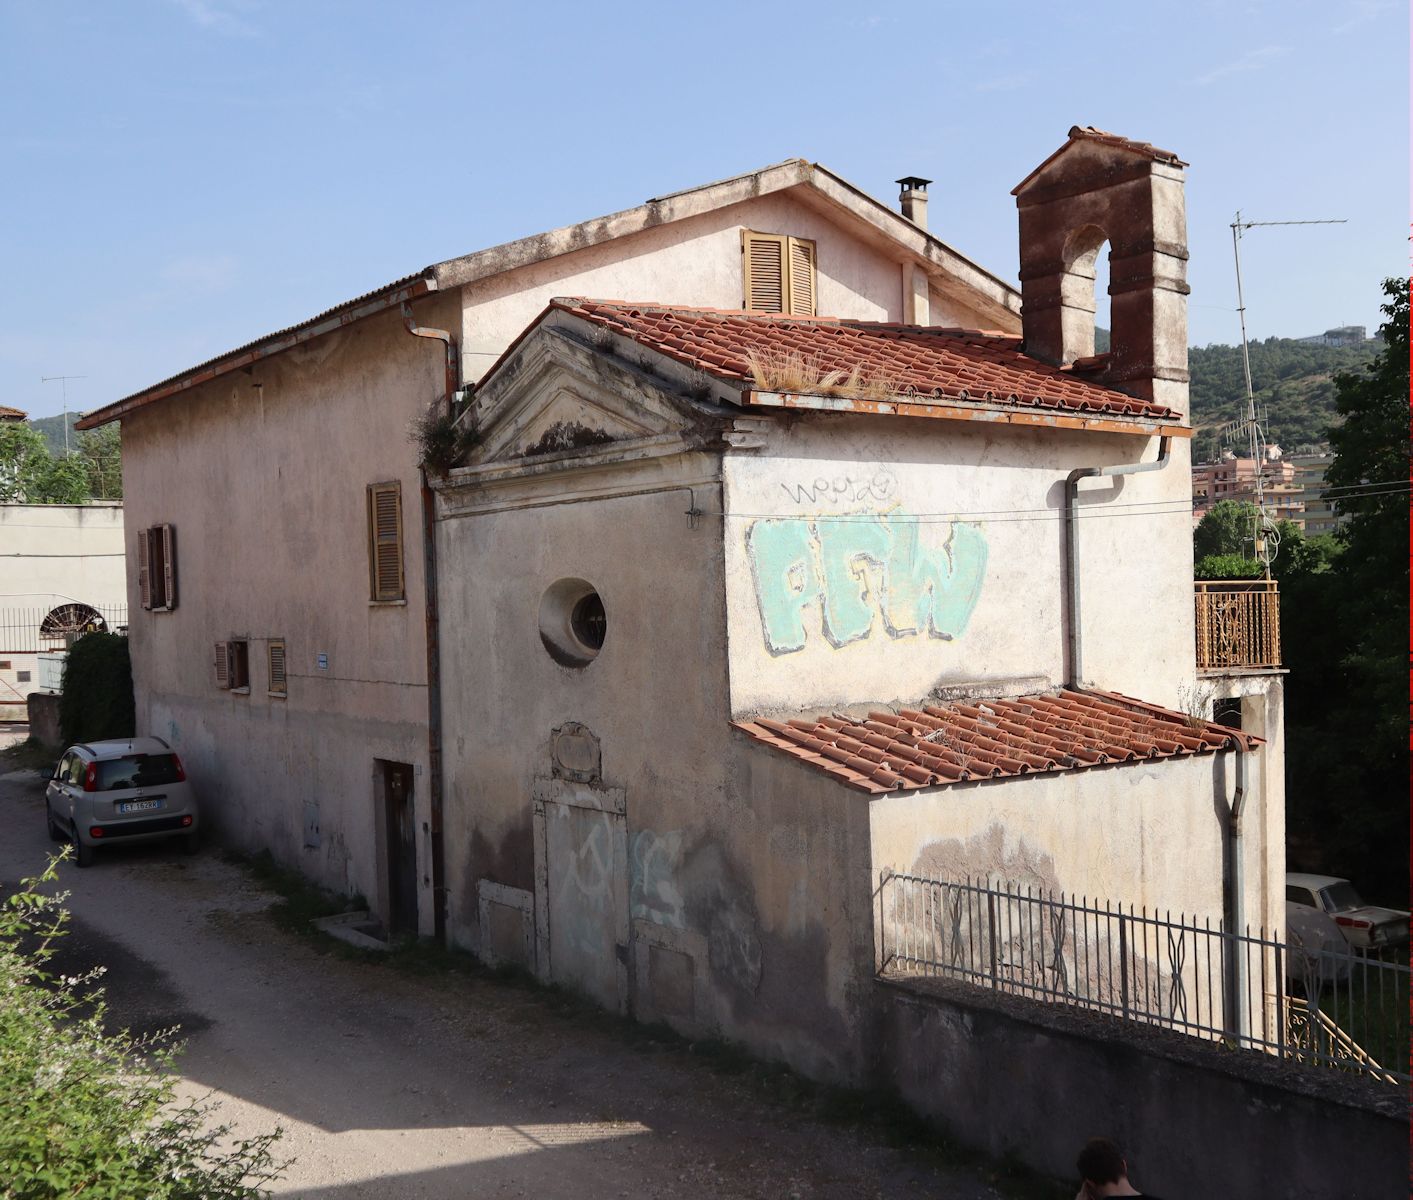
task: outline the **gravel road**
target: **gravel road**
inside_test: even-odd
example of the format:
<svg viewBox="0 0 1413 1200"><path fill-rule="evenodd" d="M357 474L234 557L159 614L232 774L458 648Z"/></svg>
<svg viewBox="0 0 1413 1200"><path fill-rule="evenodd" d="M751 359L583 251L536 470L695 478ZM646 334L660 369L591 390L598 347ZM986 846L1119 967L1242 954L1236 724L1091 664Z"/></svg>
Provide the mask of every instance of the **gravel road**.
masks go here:
<svg viewBox="0 0 1413 1200"><path fill-rule="evenodd" d="M134 1029L153 1030L180 1023L188 1042L179 1062L188 1088L220 1100L220 1117L244 1133L282 1126L281 1154L295 1161L274 1194L328 1200L526 1196L567 1197L940 1197L969 1200L1008 1194L985 1166L952 1164L886 1146L866 1128L822 1122L797 1106L770 1100L754 1082L726 1074L681 1045L635 1036L532 988L469 972L420 974L346 958L278 929L267 911L275 899L240 868L207 851L192 859L161 845L110 851L84 872L67 863L60 871L74 918L69 963L104 963L111 1007ZM43 822L43 781L31 771L0 775L0 881L39 873L50 849Z"/></svg>

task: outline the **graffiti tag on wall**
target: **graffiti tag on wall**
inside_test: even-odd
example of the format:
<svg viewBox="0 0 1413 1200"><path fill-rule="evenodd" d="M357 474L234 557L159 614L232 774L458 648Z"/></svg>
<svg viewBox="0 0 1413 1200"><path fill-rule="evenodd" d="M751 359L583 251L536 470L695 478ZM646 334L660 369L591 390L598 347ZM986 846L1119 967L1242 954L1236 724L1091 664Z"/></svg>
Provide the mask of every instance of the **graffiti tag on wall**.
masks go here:
<svg viewBox="0 0 1413 1200"><path fill-rule="evenodd" d="M823 636L836 648L869 637L877 618L890 638L920 635L949 640L961 635L977 602L986 570L987 543L979 527L965 523L925 526L901 511L836 518L773 518L754 521L747 529L746 542L767 649L775 656L803 650L807 637L806 614L819 613Z"/></svg>

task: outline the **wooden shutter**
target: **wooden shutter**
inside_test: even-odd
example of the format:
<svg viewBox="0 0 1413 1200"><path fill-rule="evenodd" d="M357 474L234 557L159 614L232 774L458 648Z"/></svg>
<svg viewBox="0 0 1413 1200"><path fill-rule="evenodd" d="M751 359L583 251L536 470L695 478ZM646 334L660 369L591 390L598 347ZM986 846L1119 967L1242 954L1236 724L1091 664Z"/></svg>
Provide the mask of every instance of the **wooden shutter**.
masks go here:
<svg viewBox="0 0 1413 1200"><path fill-rule="evenodd" d="M229 643L225 642L216 642L214 649L214 663L216 687L227 690L231 687Z"/></svg>
<svg viewBox="0 0 1413 1200"><path fill-rule="evenodd" d="M138 586L141 607L145 610L152 608L151 599L149 564L149 542L147 529L137 530L137 552Z"/></svg>
<svg viewBox="0 0 1413 1200"><path fill-rule="evenodd" d="M174 609L177 603L175 553L175 531L173 525L165 524L159 527L161 536L164 595L164 607L169 610Z"/></svg>
<svg viewBox="0 0 1413 1200"><path fill-rule="evenodd" d="M743 251L744 307L747 311L781 313L787 311L788 270L787 238L781 235L765 234L742 230Z"/></svg>
<svg viewBox="0 0 1413 1200"><path fill-rule="evenodd" d="M816 316L816 247L813 241L791 237L788 241L789 265L788 311L793 315Z"/></svg>
<svg viewBox="0 0 1413 1200"><path fill-rule="evenodd" d="M399 482L370 485L368 489L371 595L375 601L401 600L404 596L404 585L402 551L402 521Z"/></svg>
<svg viewBox="0 0 1413 1200"><path fill-rule="evenodd" d="M272 694L284 696L287 692L286 653L284 640L271 640L268 645L267 651L268 673L268 691Z"/></svg>

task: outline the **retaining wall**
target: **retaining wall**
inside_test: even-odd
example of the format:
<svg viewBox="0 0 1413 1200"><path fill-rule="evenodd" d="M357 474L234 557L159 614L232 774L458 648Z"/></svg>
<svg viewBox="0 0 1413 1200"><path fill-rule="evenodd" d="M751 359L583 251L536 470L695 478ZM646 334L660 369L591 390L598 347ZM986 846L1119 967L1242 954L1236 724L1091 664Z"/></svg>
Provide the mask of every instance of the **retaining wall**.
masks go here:
<svg viewBox="0 0 1413 1200"><path fill-rule="evenodd" d="M1136 1187L1164 1196L1259 1196L1274 1200L1326 1200L1330 1197L1404 1198L1409 1195L1408 1090L1328 1070L1284 1065L1255 1052L1237 1052L1197 1038L974 988L952 980L880 981L885 1081L921 1114L936 1120L957 1138L995 1156L1010 1155L1047 1174L1072 1180L1076 1154L1087 1138L1102 1133L1125 1148Z"/></svg>

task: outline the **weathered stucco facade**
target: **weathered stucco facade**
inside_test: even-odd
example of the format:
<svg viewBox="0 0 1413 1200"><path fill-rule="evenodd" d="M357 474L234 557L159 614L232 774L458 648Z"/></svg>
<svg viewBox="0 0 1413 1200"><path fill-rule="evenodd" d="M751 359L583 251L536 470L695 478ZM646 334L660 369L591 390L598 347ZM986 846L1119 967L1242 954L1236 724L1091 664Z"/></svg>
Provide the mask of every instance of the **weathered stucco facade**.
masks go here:
<svg viewBox="0 0 1413 1200"><path fill-rule="evenodd" d="M819 311L903 320L917 286L928 292L940 319L1018 329L1017 293L819 167L796 161L429 268L415 285L404 282L206 365L89 416L90 423L122 419L130 530L168 523L177 530L180 603L170 612L141 609L136 564L127 579L139 727L178 745L222 837L247 849L267 849L328 887L363 895L385 924L394 915L388 846L398 841L384 810L388 765L409 772L413 845L393 846L418 887L413 927L428 936L438 930L427 667L427 617L418 458L412 424L447 397L448 383L436 341L409 336L403 306L416 326L449 334L461 380L474 381L554 295L577 288L736 308L742 303L742 229L780 232L816 241ZM386 480L401 484L405 599L394 604L369 601L366 488ZM218 689L213 662L216 643L239 639L249 645L249 689ZM282 641L288 660L286 693L268 693L266 646ZM449 876L443 906L454 922L464 902ZM446 807L449 844L466 829L452 799ZM468 614L452 608L444 627L454 646Z"/></svg>
<svg viewBox="0 0 1413 1200"><path fill-rule="evenodd" d="M1023 778L973 778L882 795L858 789L751 736L751 720L1096 687L1210 717L1193 659L1181 164L1163 152L1079 132L1020 187L1025 326L1014 291L822 169L796 161L440 265L89 417L123 420L129 527L178 526L180 603L169 612L130 606L140 727L176 744L225 838L294 863L325 885L366 896L378 917L580 989L609 1008L733 1038L821 1077L865 1079L875 1039L876 893L884 871L979 874L1222 918L1225 810L1235 755L1229 751ZM550 300L573 295L740 311L745 230L812 242L815 311L849 321L999 330L935 406L888 387L772 391L710 358L694 362ZM1279 923L1283 832L1278 693L1263 683L1248 699L1266 746L1251 751L1244 907L1250 923ZM1144 403L1130 420L985 391L987 353L1047 370L1045 387ZM370 600L369 487L401 489L400 599ZM470 450L432 488L429 522L410 426L428 411L456 414ZM1115 246L1115 353L1091 360L1092 258L1105 238ZM213 647L236 640L250 647L246 687L218 687ZM264 647L284 647L285 691L271 685Z"/></svg>

